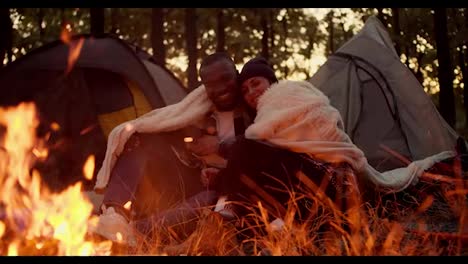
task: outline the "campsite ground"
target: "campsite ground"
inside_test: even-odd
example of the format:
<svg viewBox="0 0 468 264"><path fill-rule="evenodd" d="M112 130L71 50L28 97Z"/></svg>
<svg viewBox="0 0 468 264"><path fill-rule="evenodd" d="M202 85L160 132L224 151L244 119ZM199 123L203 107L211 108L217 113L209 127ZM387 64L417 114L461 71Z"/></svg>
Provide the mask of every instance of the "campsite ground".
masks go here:
<svg viewBox="0 0 468 264"><path fill-rule="evenodd" d="M274 229L267 217L263 207L249 208L252 212L249 223L223 221L220 215L207 209L201 215L195 232L187 237L174 237L171 241L161 242L162 232L156 232L152 238L139 237L139 243L135 248L117 244L113 245L113 254L120 255L310 255L318 256L331 255L468 255L468 228L465 217L466 199L465 195L446 197L441 190L439 193L433 193L422 198L408 192L398 197L380 196L381 204L362 203L345 211L339 210L329 198L312 192L303 193L310 201L307 220L302 222L293 221L293 217L298 211L295 203L289 205L282 229ZM249 237L244 236L249 232L245 230L250 230ZM302 195L296 192L295 197Z"/></svg>

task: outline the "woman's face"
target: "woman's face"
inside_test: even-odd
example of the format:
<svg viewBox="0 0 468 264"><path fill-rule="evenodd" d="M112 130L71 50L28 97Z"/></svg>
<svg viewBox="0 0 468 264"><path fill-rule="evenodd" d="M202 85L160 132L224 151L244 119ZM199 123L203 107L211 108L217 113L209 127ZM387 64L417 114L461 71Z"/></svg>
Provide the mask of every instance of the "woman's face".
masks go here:
<svg viewBox="0 0 468 264"><path fill-rule="evenodd" d="M254 109L257 109L258 100L261 95L270 87L270 83L267 79L263 77L257 76L258 77L253 77L246 80L241 84L241 89L243 96L244 99L247 104Z"/></svg>

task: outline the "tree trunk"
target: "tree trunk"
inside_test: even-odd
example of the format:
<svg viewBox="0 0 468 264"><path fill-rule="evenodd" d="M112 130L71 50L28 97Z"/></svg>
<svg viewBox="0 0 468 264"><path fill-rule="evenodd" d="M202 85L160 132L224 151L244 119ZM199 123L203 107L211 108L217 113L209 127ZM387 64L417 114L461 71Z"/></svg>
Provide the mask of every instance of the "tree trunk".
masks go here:
<svg viewBox="0 0 468 264"><path fill-rule="evenodd" d="M91 34L96 36L104 34L105 17L104 12L104 8L90 8L90 32Z"/></svg>
<svg viewBox="0 0 468 264"><path fill-rule="evenodd" d="M408 69L410 69L410 50L408 45L406 45L405 48L406 61L405 63Z"/></svg>
<svg viewBox="0 0 468 264"><path fill-rule="evenodd" d="M60 8L61 28L62 30L66 25L67 21L66 20L65 12L65 8Z"/></svg>
<svg viewBox="0 0 468 264"><path fill-rule="evenodd" d="M314 48L314 46L313 46L317 32L317 27L314 27L313 31L312 32L308 34L308 41L309 45L308 50L308 58L311 59L313 54ZM308 80L312 77L311 76L310 70L307 70L306 75L306 80Z"/></svg>
<svg viewBox="0 0 468 264"><path fill-rule="evenodd" d="M5 55L8 54L8 61L6 62L11 62L12 58L12 51L13 33L12 22L10 16L10 10L7 8L0 8L0 37L1 35L0 42L0 66L1 66L5 65L3 64L5 57Z"/></svg>
<svg viewBox="0 0 468 264"><path fill-rule="evenodd" d="M261 54L265 59L269 60L269 44L268 46L269 38L269 33L270 33L269 29L268 20L264 10L259 11L261 12L260 22L261 28L263 32L261 41L262 47Z"/></svg>
<svg viewBox="0 0 468 264"><path fill-rule="evenodd" d="M270 34L269 32L270 44L269 49L273 54L273 52L275 45L274 41L275 37L274 23L275 19L274 17L273 10L270 9L269 12L269 24ZM273 56L273 55L274 54L270 55Z"/></svg>
<svg viewBox="0 0 468 264"><path fill-rule="evenodd" d="M151 37L153 52L153 56L154 60L157 64L165 67L166 53L164 42L164 8L152 8L152 32Z"/></svg>
<svg viewBox="0 0 468 264"><path fill-rule="evenodd" d="M351 30L346 31L345 28L345 24L343 19L340 19L340 23L339 24L343 33L342 36L343 34L342 42L340 43L344 43L345 42L353 36L353 32L352 34Z"/></svg>
<svg viewBox="0 0 468 264"><path fill-rule="evenodd" d="M185 28L186 46L188 58L188 66L187 70L188 84L188 89L192 90L197 87L198 83L197 64L197 58L198 60L197 51L197 28L196 19L197 21L196 12L196 8L185 8Z"/></svg>
<svg viewBox="0 0 468 264"><path fill-rule="evenodd" d="M395 48L396 51L399 57L401 54L401 48L400 43L401 31L399 19L399 8L392 8L393 27L394 36Z"/></svg>
<svg viewBox="0 0 468 264"><path fill-rule="evenodd" d="M216 38L217 43L216 50L217 52L221 52L225 51L225 29L224 16L223 9L220 8L217 13L217 19Z"/></svg>
<svg viewBox="0 0 468 264"><path fill-rule="evenodd" d="M283 47L284 49L283 53L286 54L287 54L287 47L288 49L287 43L286 41L289 35L288 32L288 17L286 14L283 18L282 22L283 34ZM283 70L285 79L289 74L289 69L287 65L285 63Z"/></svg>
<svg viewBox="0 0 468 264"><path fill-rule="evenodd" d="M465 113L465 127L467 127L468 125L468 69L465 60L465 53L466 53L463 49L462 45L459 46L458 55L459 63L462 74L462 80L464 85L463 94L463 102Z"/></svg>
<svg viewBox="0 0 468 264"><path fill-rule="evenodd" d="M436 42L438 63L439 63L438 70L439 86L440 84L439 103L441 114L451 127L455 127L456 119L453 85L453 70L451 62L449 47L449 42L447 32L447 17L445 8L434 8L434 25Z"/></svg>
<svg viewBox="0 0 468 264"><path fill-rule="evenodd" d="M117 34L119 13L119 9L117 8L111 8L110 11L110 20L111 26L110 33L115 34Z"/></svg>
<svg viewBox="0 0 468 264"><path fill-rule="evenodd" d="M377 10L377 18L381 21L384 26L385 28L386 26L385 19L383 15L383 8L376 8Z"/></svg>
<svg viewBox="0 0 468 264"><path fill-rule="evenodd" d="M329 16L328 19L329 34L329 38L328 42L329 50L328 54L330 55L334 53L335 52L334 41L334 26L333 21L334 13L333 11L329 11L331 12L327 15Z"/></svg>
<svg viewBox="0 0 468 264"><path fill-rule="evenodd" d="M409 39L408 41L408 37L407 33L404 32L404 28L403 31L403 35L400 35L400 44L401 52L404 53L407 59L405 63L408 68L409 68L409 63L410 53L409 46L412 45L413 45ZM410 24L409 19L408 13L406 8L403 8L402 12L399 14L402 15L402 25L406 25Z"/></svg>
<svg viewBox="0 0 468 264"><path fill-rule="evenodd" d="M463 47L460 47L461 54L463 54L463 58L460 59L460 68L463 65L462 71L464 87L463 92L465 115L465 127L468 127L468 50L464 50ZM465 26L464 28L466 33L468 30L468 8L464 8ZM468 45L467 41L463 43L466 47Z"/></svg>
<svg viewBox="0 0 468 264"><path fill-rule="evenodd" d="M418 56L416 57L417 61L417 65L414 71L415 71L415 75L418 81L422 84L424 82L424 78L423 74L421 70L421 63L424 56L424 53L418 53Z"/></svg>

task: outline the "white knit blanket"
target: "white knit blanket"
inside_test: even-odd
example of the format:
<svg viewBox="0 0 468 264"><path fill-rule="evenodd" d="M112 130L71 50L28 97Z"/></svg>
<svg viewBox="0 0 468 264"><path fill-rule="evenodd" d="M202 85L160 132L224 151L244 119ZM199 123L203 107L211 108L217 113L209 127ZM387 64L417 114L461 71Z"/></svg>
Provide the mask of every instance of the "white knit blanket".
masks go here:
<svg viewBox="0 0 468 264"><path fill-rule="evenodd" d="M140 133L163 132L173 131L194 124L200 120L214 108L213 104L208 98L204 86L201 85L190 93L180 102L163 108L159 108L147 113L139 118L123 123L114 128L109 135L107 145L107 149L103 163L97 175L95 189L101 189L107 186L112 169L115 165L117 159L123 150L126 143L133 133L140 132Z"/></svg>
<svg viewBox="0 0 468 264"><path fill-rule="evenodd" d="M353 144L348 136L343 130L342 120L338 111L330 105L328 98L321 92L308 82L281 81L269 88L259 100L258 113L254 123L246 131L246 138L268 141L273 144L296 152L308 154L312 157L333 163L340 162L348 162L357 172L362 174L379 187L394 191L402 190L415 181L424 171L438 161L454 156L455 152L444 152L419 161L412 162L409 166L382 173L377 171L369 165L362 151ZM173 131L196 123L212 110L214 106L207 96L203 84L189 94L181 102L162 108L156 109L136 119L121 124L112 130L108 138L106 154L102 166L98 172L95 189L103 189L107 184L112 170L127 141L134 132L144 133Z"/></svg>
<svg viewBox="0 0 468 264"><path fill-rule="evenodd" d="M379 187L388 191L400 191L416 181L423 172L438 161L454 156L455 152L444 152L420 161L413 162L406 167L382 173L378 172L368 164L363 152L356 146L352 142L348 136L343 130L343 124L339 111L330 105L328 97L308 82L288 81L281 81L273 85L263 94L259 100L256 118L253 123L246 131L246 137L250 139L263 140L295 152L305 153L312 157L332 163L343 162L349 163L358 174L365 177Z"/></svg>

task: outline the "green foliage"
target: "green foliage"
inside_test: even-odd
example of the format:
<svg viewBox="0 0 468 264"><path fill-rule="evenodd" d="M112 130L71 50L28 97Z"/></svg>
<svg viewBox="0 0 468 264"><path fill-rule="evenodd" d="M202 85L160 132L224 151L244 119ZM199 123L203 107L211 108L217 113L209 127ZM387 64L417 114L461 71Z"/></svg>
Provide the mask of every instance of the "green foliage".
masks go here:
<svg viewBox="0 0 468 264"><path fill-rule="evenodd" d="M399 47L403 63L410 67L428 91L438 91L437 79L438 69L434 30L433 13L430 8L366 8L334 9L319 20L303 8L226 8L222 10L225 29L225 48L239 66L249 59L261 54L263 48L267 47L270 60L280 78L306 79L312 75L311 57L321 51L325 57L331 43L336 50L358 31L363 22L371 15L378 15ZM90 29L90 21L89 8L18 8L10 10L14 27L13 34L13 56L17 58L33 49L60 38L62 28L68 24L73 33L88 33ZM151 40L151 9L135 8L105 8L106 32L111 32L125 40L135 44L152 53ZM167 67L179 77L182 81L186 82L187 55L184 28L184 8L165 8L164 27ZM466 52L468 28L468 12L466 8L447 8L447 14L450 54L452 58L453 69L458 69L454 86L460 90L463 79L460 63L466 63ZM218 8L197 8L198 60L216 50L217 38ZM395 32L395 21L393 12L398 12L398 26L401 32ZM462 93L456 91L456 106L461 105ZM267 45L261 42L267 32ZM333 38L328 37L333 28ZM350 13L354 18L350 24Z"/></svg>
<svg viewBox="0 0 468 264"><path fill-rule="evenodd" d="M85 33L89 31L89 13L87 9L73 8L21 8L19 9L11 9L10 11L12 20L14 24L13 49L13 53L16 58L23 55L31 50L53 41L59 39L62 27L62 25L70 24L73 33Z"/></svg>

